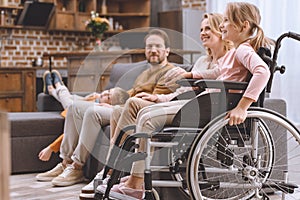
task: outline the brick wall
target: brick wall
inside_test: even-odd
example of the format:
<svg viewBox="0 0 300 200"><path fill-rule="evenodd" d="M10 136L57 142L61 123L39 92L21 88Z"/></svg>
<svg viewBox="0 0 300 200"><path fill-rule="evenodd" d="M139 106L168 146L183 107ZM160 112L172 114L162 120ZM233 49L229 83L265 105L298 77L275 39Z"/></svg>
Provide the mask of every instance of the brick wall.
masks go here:
<svg viewBox="0 0 300 200"><path fill-rule="evenodd" d="M71 32L39 30L35 29L15 28L6 28L0 27L0 48L1 52L0 57L0 61L1 67L28 67L32 66L32 60L42 56L45 52L49 53L54 52L83 51L84 50L90 51L94 49L95 40L90 33L86 32ZM67 63L66 59L62 58L53 58L53 66L58 67L65 67ZM20 0L8 0L8 6L17 6L20 4ZM112 40L108 43L104 43L104 49L110 47L117 42ZM44 66L47 67L48 65L48 60L46 57L44 60Z"/></svg>
<svg viewBox="0 0 300 200"><path fill-rule="evenodd" d="M28 29L0 28L0 40L1 48L0 61L1 67L28 67L32 66L32 59L43 56L43 53L58 52L92 50L95 43L94 38L88 33L69 32L53 31L40 30ZM206 0L182 0L182 7L190 7L205 10ZM64 58L55 58L53 61L53 66L58 67L62 67L66 66L67 62ZM21 0L7 0L7 4L11 6L18 6ZM118 41L110 41L110 43L104 43L104 49L109 47ZM45 57L44 62L44 66L47 67L48 65L48 61Z"/></svg>
<svg viewBox="0 0 300 200"><path fill-rule="evenodd" d="M1 67L27 67L32 66L32 59L43 56L43 53L76 51L89 50L93 49L94 40L89 33L56 32L55 31L35 30L13 29L0 29L0 34L2 37L1 60ZM57 67L61 67L66 66L66 60L63 58L54 58L53 61L53 66ZM46 57L44 61L46 67L49 64Z"/></svg>
<svg viewBox="0 0 300 200"><path fill-rule="evenodd" d="M199 9L205 11L206 9L206 0L182 0L182 7L185 8L192 8Z"/></svg>

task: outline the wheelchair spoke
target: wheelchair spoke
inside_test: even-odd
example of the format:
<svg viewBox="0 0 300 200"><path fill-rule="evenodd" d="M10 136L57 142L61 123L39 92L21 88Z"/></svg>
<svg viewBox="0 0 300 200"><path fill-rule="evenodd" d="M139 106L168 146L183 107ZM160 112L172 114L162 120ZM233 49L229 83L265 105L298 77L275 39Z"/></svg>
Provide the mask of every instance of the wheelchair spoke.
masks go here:
<svg viewBox="0 0 300 200"><path fill-rule="evenodd" d="M224 149L227 149L230 153L234 154L234 152L226 146L218 142L218 140L214 138L213 137L211 142L215 143L212 145L216 146L220 147ZM208 152L212 152L212 149L215 148L211 145L212 146L207 146L210 147L206 149L209 149ZM218 153L224 156L227 156L225 152L218 151ZM220 134L218 134L218 135L221 139L225 141L226 139ZM241 160L235 160L238 161L240 162L241 165L243 161ZM236 158L238 159L239 157L237 156Z"/></svg>

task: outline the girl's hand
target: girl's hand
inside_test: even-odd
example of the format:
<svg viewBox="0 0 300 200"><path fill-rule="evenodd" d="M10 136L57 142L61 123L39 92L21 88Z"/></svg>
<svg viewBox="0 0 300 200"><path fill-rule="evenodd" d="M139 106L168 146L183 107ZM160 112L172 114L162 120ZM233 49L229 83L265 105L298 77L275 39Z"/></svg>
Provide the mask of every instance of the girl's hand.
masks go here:
<svg viewBox="0 0 300 200"><path fill-rule="evenodd" d="M41 161L47 161L49 160L51 156L53 151L51 149L48 145L47 147L40 151L39 155L38 156Z"/></svg>
<svg viewBox="0 0 300 200"><path fill-rule="evenodd" d="M101 96L97 93L95 92L93 93L92 93L84 97L84 100L89 101L93 101Z"/></svg>
<svg viewBox="0 0 300 200"><path fill-rule="evenodd" d="M113 106L107 103L100 103L97 105L107 107L109 108L112 108Z"/></svg>
<svg viewBox="0 0 300 200"><path fill-rule="evenodd" d="M246 97L242 97L238 104L233 110L229 111L225 117L225 119L229 118L229 122L228 123L230 126L235 125L236 125L240 124L244 122L247 116L247 110L250 106L254 100L251 99Z"/></svg>
<svg viewBox="0 0 300 200"><path fill-rule="evenodd" d="M226 119L229 118L229 122L228 123L230 126L235 125L236 125L240 124L244 122L247 116L246 110L244 110L238 107L235 108L227 113L226 117L225 117Z"/></svg>
<svg viewBox="0 0 300 200"><path fill-rule="evenodd" d="M144 100L150 101L152 102L156 102L158 98L157 95L150 94L148 93L143 92L136 94L135 97L140 98Z"/></svg>

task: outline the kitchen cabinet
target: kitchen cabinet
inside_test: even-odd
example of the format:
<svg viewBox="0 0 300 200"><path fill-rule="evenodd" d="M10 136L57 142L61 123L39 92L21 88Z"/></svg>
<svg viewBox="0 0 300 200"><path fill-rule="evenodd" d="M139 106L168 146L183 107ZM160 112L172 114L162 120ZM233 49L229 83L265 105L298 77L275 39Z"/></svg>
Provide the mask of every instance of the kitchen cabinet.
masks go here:
<svg viewBox="0 0 300 200"><path fill-rule="evenodd" d="M22 111L27 112L31 112L36 110L36 73L34 68L6 67L8 68L0 68L0 109L9 112L20 112Z"/></svg>
<svg viewBox="0 0 300 200"><path fill-rule="evenodd" d="M112 28L105 33L115 34L122 31L127 30L143 27L150 27L150 11L151 9L150 4L151 0L104 0L106 4L103 4L103 0L54 0L56 7L55 12L50 25L50 30L82 31L86 31L85 22L90 19L90 15L91 11L99 12L100 17L111 18L113 22ZM104 12L103 7L106 7Z"/></svg>

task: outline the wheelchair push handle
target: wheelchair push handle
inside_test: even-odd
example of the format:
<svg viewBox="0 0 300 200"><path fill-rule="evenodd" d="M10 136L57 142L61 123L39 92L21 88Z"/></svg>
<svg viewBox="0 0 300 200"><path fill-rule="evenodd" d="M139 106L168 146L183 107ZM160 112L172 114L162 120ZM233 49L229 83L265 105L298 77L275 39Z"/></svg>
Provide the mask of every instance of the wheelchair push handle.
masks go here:
<svg viewBox="0 0 300 200"><path fill-rule="evenodd" d="M292 32L287 32L289 33L285 33L280 36L276 41L274 52L273 59L272 59L274 64L275 63L276 63L278 57L278 53L279 49L281 46L281 41L286 37L287 37L300 41L300 34L299 34Z"/></svg>
<svg viewBox="0 0 300 200"><path fill-rule="evenodd" d="M288 32L283 34L276 40L274 52L272 59L272 62L268 63L270 67L271 74L270 78L268 82L266 91L270 93L272 84L273 77L275 72L278 71L282 74L285 72L286 68L286 67L282 65L283 66L278 66L277 64L278 52L281 46L281 41L285 38L287 37L290 38L300 41L300 34L292 32Z"/></svg>

